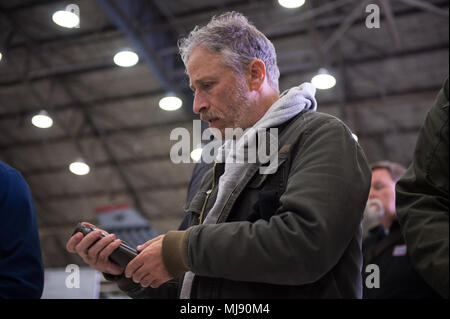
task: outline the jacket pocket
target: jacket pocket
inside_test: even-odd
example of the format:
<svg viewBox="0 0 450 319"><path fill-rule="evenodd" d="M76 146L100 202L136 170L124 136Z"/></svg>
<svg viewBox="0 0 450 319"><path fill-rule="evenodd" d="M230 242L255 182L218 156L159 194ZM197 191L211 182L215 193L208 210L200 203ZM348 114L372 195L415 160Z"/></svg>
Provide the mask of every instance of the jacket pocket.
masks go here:
<svg viewBox="0 0 450 319"><path fill-rule="evenodd" d="M185 211L192 212L192 213L200 215L200 213L202 209L204 201L207 195L207 191L203 191L199 190L194 196L190 203L185 209Z"/></svg>
<svg viewBox="0 0 450 319"><path fill-rule="evenodd" d="M283 164L287 158L279 159L277 170L274 174L256 174L247 186L250 191L257 192L257 199L255 203L251 208L251 212L247 220L251 222L254 222L260 219L268 221L277 211L280 206L280 201L279 201L285 186L285 179L287 175L285 171L287 168Z"/></svg>
<svg viewBox="0 0 450 319"><path fill-rule="evenodd" d="M248 182L247 187L251 189L260 189L265 183L269 178L269 180L274 179L272 178L281 174L281 177L283 177L283 171L285 168L283 165L287 159L288 158L284 157L279 159L278 158L278 163L276 171L272 174L263 174L256 172L252 179Z"/></svg>
<svg viewBox="0 0 450 319"><path fill-rule="evenodd" d="M260 174L256 174L250 181L247 185L248 188L253 189L259 189L264 184L267 179L268 175Z"/></svg>
<svg viewBox="0 0 450 319"><path fill-rule="evenodd" d="M263 190L258 193L258 198L257 202L253 205L251 213L248 218L248 221L253 222L258 221L256 220L262 219L268 221L277 211L280 205L279 199L280 195L276 191L270 190L265 191Z"/></svg>
<svg viewBox="0 0 450 319"><path fill-rule="evenodd" d="M187 220L188 224L184 224L185 221L183 219L183 224L186 228L193 225L198 225L200 222L200 216L205 198L206 200L207 192L205 191L198 191L193 198L190 203L185 209L184 215Z"/></svg>

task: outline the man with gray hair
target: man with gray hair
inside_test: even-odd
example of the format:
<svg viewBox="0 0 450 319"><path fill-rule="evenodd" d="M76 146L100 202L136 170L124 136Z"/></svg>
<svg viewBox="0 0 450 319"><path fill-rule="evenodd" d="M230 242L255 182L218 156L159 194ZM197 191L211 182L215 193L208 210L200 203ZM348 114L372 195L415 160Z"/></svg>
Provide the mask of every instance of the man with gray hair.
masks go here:
<svg viewBox="0 0 450 319"><path fill-rule="evenodd" d="M164 297L197 298L360 298L362 290L360 270L362 263L360 224L370 185L370 170L363 152L344 123L332 116L316 112L315 89L311 84L305 83L279 94L278 83L279 73L274 45L241 14L230 12L214 18L204 27L196 27L179 45L194 96L193 110L221 136L226 136L226 130L238 128L245 130L244 135L236 140L236 147L224 156L223 151L234 139L226 139L211 169L205 175L198 191L187 208L189 227L185 230L171 231L152 240L137 248L140 253L124 269L108 260L108 256L120 244L110 235L93 244L99 237L101 231L89 233L85 238L82 234L75 234L67 244L68 251L79 254L90 266L103 272L108 279L115 280L121 289L134 298L159 298ZM249 151L251 141L260 141L254 131L277 129L276 153L277 165L271 174L263 174L260 170L266 163L235 162L236 158Z"/></svg>
<svg viewBox="0 0 450 319"><path fill-rule="evenodd" d="M415 271L410 259L405 241L402 235L396 212L396 198L395 185L407 169L400 164L389 161L379 161L371 165L372 173L371 186L369 196L369 201L378 200L382 207L382 213L379 217L379 225L370 230L362 245L364 258L363 273L364 282L363 299L412 298L433 298L438 296ZM376 265L379 270L379 282L371 284L370 280L373 274L366 271L368 265Z"/></svg>

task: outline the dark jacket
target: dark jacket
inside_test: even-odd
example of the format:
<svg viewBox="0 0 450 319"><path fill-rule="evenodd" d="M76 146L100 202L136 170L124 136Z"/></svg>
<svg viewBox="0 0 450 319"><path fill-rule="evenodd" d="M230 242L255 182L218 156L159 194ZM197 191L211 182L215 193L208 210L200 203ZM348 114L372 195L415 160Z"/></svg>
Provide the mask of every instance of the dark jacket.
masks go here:
<svg viewBox="0 0 450 319"><path fill-rule="evenodd" d="M364 259L363 270L363 299L402 299L406 298L410 299L429 298L439 298L439 296L423 279L415 270L410 259L404 239L401 233L398 221L395 221L391 226L387 235L386 235L382 226L378 226L371 229L368 236L363 242L362 246ZM371 286L365 284L367 276L371 276L372 272L366 272L366 266L373 263L379 267L379 287L368 288Z"/></svg>
<svg viewBox="0 0 450 319"><path fill-rule="evenodd" d="M200 188L201 182L206 172L210 170L213 166L213 163L207 163L202 160L196 164L194 168L190 182L188 188L187 194L186 207L188 206ZM178 229L183 230L187 229L189 226L191 214L187 211L186 211L183 219Z"/></svg>
<svg viewBox="0 0 450 319"><path fill-rule="evenodd" d="M424 124L420 131L416 145L413 160L407 171L396 185L396 207L403 234L407 244L411 258L415 268L425 281L445 298L449 298L449 82L448 77L432 108L428 113Z"/></svg>
<svg viewBox="0 0 450 319"><path fill-rule="evenodd" d="M29 188L22 176L18 171L0 161L0 298L40 298L43 290L44 276L44 272L41 255L41 251L36 218L31 195Z"/></svg>
<svg viewBox="0 0 450 319"><path fill-rule="evenodd" d="M217 195L217 184L224 165L217 165L205 175L199 190L187 209L191 217L189 230L168 232L163 242L163 258L168 271L174 276L182 274L189 269L196 274L190 298L360 298L362 293L361 276L362 257L361 248L361 221L370 186L371 173L363 152L353 138L348 128L337 118L317 112L305 112L279 128L278 170L275 174L265 175L258 173L260 164L252 164L229 197L221 213L217 224L202 225L200 221L204 219L211 208ZM167 286L177 287L174 281L157 289L148 288L144 289L124 278L119 278L119 286L132 297L150 297L175 296L175 292L168 293Z"/></svg>

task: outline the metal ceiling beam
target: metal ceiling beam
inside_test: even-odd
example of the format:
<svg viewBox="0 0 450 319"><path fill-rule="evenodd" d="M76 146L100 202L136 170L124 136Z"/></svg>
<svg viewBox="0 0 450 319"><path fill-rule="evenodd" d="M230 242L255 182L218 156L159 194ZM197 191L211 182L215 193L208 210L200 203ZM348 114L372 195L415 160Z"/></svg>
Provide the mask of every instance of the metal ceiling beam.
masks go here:
<svg viewBox="0 0 450 319"><path fill-rule="evenodd" d="M38 70L34 77L29 80L32 82L45 79L46 78L38 75L47 73L49 75L55 74L63 76L68 76L90 72L96 71L107 70L118 67L109 60L107 61L101 61L77 64L67 67L62 67L57 69L49 70ZM335 16L315 20L317 30L332 28L339 26L344 16ZM308 32L308 27L304 28L302 27L301 29L288 32L281 34L269 34L268 36L272 41L285 38L304 35ZM177 55L178 53L178 49L176 45L158 49L156 54L160 56ZM171 81L173 85L177 85L180 89L187 88L187 85L183 85L179 79L180 76L184 76L184 69L179 69L172 72L177 80ZM0 86L10 86L20 84L20 79L17 77L13 77L0 81ZM395 12L396 17L417 13L418 9L403 9ZM356 20L354 24L359 25L365 23L365 18ZM191 94L186 94L188 99L186 103L188 106L192 98ZM66 73L62 70L66 68Z"/></svg>
<svg viewBox="0 0 450 319"><path fill-rule="evenodd" d="M416 0L397 0L414 7L416 7L444 18L449 18L449 14L448 10L444 10L433 4L424 1Z"/></svg>
<svg viewBox="0 0 450 319"><path fill-rule="evenodd" d="M104 130L104 133L108 138L122 133L141 133L153 129L166 127L170 130L170 127L188 127L193 124L189 121L174 121L169 123L161 124L143 125L139 126L125 127ZM441 83L427 87L413 88L403 91L395 92L386 92L384 98L409 95L419 93L429 93L434 96L442 86ZM0 144L0 150L5 153L18 148L35 147L37 143L40 143L41 139L28 139L30 140L10 143ZM378 92L372 96L360 97L348 97L346 102L348 109L359 105L361 103L380 100L380 96ZM59 137L47 138L48 144L68 143L72 140L64 135ZM77 136L78 140L86 139L95 137L94 133L89 132L87 133L83 133ZM322 110L328 107L333 107L338 104L334 101L330 102L326 102L319 104ZM139 157L134 160L139 161Z"/></svg>
<svg viewBox="0 0 450 319"><path fill-rule="evenodd" d="M315 26L318 30L331 29L336 29L342 22L345 18L346 14L340 14L340 10L339 12L335 12L331 15L320 18L315 19ZM298 30L293 30L291 26L290 30L282 33L274 33L274 31L270 31L266 34L271 41L302 35L307 33L307 29L303 28L299 28ZM396 17L399 18L404 16L408 16L412 14L416 14L421 11L416 8L410 7L406 7L402 8L399 8L393 11ZM365 24L366 17L367 16L363 15L355 21L353 25L357 25L360 26ZM439 8L448 8L448 0L440 2L437 6ZM384 19L383 14L380 19ZM336 8L339 9L343 9L340 7ZM315 8L316 10L320 8Z"/></svg>
<svg viewBox="0 0 450 319"><path fill-rule="evenodd" d="M124 133L135 133L133 134L144 132L148 130L174 127L187 127L192 126L192 122L188 121L184 120L177 120L169 122L156 124L136 125L111 129L103 129L103 136L108 137L119 134ZM5 152L9 150L24 147L36 146L38 144L43 140L40 139L29 139L25 141L16 142L5 144L0 145L0 149ZM54 144L71 142L72 138L67 136L60 136L58 137L49 137L45 140L50 144ZM96 133L90 132L86 133L82 133L76 136L78 140L87 138L91 138L96 137Z"/></svg>
<svg viewBox="0 0 450 319"><path fill-rule="evenodd" d="M364 9L368 3L373 0L366 0L362 1L356 1L353 9L339 26L335 32L322 44L321 51L324 52L328 52L343 36L347 31L358 19L365 12Z"/></svg>
<svg viewBox="0 0 450 319"><path fill-rule="evenodd" d="M316 26L315 19L313 15L309 15L307 20L308 30L308 35L313 45L314 50L321 64L324 64L325 57L323 53L320 49L322 42L321 36ZM313 4L311 2L307 2L306 5L308 9L308 13L314 10Z"/></svg>
<svg viewBox="0 0 450 319"><path fill-rule="evenodd" d="M121 159L122 165L135 165L152 162L167 162L170 157L170 153L165 154L153 155L135 157L127 159ZM66 165L55 166L42 168L30 169L21 171L23 176L29 177L41 175L54 174L58 174L67 172L68 166ZM114 166L114 163L110 160L105 160L103 161L99 161L91 162L97 169Z"/></svg>
<svg viewBox="0 0 450 319"><path fill-rule="evenodd" d="M414 54L418 54L448 49L450 44L446 42L441 44L428 47L396 52L397 53L387 52L375 56L352 59L345 59L346 63L349 67L354 64L358 64L382 60L389 58L401 57ZM93 65L91 65L95 68L91 69L85 65L82 70L78 69L74 67L71 73L63 72L57 69L52 72L48 70L40 70L39 73L47 72L47 76L64 76L64 77L87 72L106 70L117 67L117 66L111 64L110 60ZM319 67L321 67L319 62L313 63L307 62L309 63L286 67L281 66L280 71L282 76L288 75L294 73L305 72L309 72L313 71ZM0 81L0 88L22 84L23 81L21 77L14 77L16 78ZM171 72L179 77L184 76L184 69L177 69ZM28 81L32 82L47 79L47 77L33 77ZM182 81L178 80L176 84L185 86ZM330 61L330 65L337 65L337 61Z"/></svg>
<svg viewBox="0 0 450 319"><path fill-rule="evenodd" d="M157 28L162 31L168 28L179 27L185 25L189 25L189 26L207 22L211 17L213 15L217 15L227 11L237 11L249 16L253 19L260 19L263 21L266 19L268 11L281 10L286 10L280 7L274 0L247 1L230 1L219 5L215 4L197 9L191 10L174 15L175 20L174 24L167 23L158 25ZM296 23L307 20L312 17L331 12L337 8L345 5L356 0L337 0L333 1L328 1L319 7L314 8L314 10L301 10L296 12L292 11L291 17ZM267 36L273 28L273 24L269 24L268 30L261 30L262 26L258 28ZM279 21L279 23L284 23L287 21Z"/></svg>
<svg viewBox="0 0 450 319"><path fill-rule="evenodd" d="M97 126L93 118L85 108L85 103L78 99L70 86L66 83L64 78L55 76L53 78L57 84L61 87L70 100L75 101L78 107L83 114L85 120L93 130L96 137L100 139L101 144L109 158L110 158L118 172L121 180L124 184L128 193L130 194L133 199L135 207L139 210L143 212L143 207L139 197L132 184L124 171L120 162L115 155L111 148L107 139L104 135L102 129ZM6 19L10 25L24 36L28 44L28 49L35 54L35 56L42 65L47 68L50 68L50 64L46 57L41 54L36 48L33 38L28 35L16 22L12 15L7 13L1 6L0 8L0 12ZM75 140L76 145L78 146L78 140Z"/></svg>
<svg viewBox="0 0 450 319"><path fill-rule="evenodd" d="M183 18L190 17L194 15L206 14L211 12L220 10L225 11L230 9L238 11L242 11L249 7L253 7L249 0L231 0L227 1L223 1L219 6L217 3L211 2L211 4L198 8L192 10L192 9L181 12L173 15L178 20L182 20ZM271 0L259 0L259 2L264 2L269 3L274 1Z"/></svg>
<svg viewBox="0 0 450 319"><path fill-rule="evenodd" d="M192 99L192 94L187 94L185 90L181 90L174 80L170 75L172 70L178 66L174 56L167 56L162 60L157 51L170 46L176 45L178 35L173 29L166 33L146 32L142 32L139 28L144 25L151 28L159 23L168 22L167 17L159 11L158 7L154 6L151 1L142 0L126 1L104 0L97 0L97 2L104 11L123 33L130 39L138 53L148 65L153 75L157 78L161 85L168 93L173 92L183 100L185 105L191 105ZM195 117L190 107L183 107L183 111L191 118Z"/></svg>
<svg viewBox="0 0 450 319"><path fill-rule="evenodd" d="M379 54L370 57L347 59L343 61L347 67L355 66L373 62L381 61L386 59L409 56L419 54L444 50L448 50L449 44L445 44L411 50L403 51L396 53L386 53L380 56ZM88 101L84 106L86 110L90 108L108 105L110 103L116 103L132 99L149 98L164 94L164 90L154 90L156 91L141 92L104 98ZM287 68L281 68L282 77L289 76L293 74L304 74L316 71L321 65L312 63L307 65L291 66ZM0 120L10 120L23 118L40 110L40 104L36 107L28 110L23 110L0 114ZM142 125L129 128L119 128L112 130L105 130L105 134L108 135L124 132L132 133L154 128L156 126L150 125ZM77 108L78 102L71 102L71 103L53 106L50 111L55 112L64 111L73 108ZM64 142L70 139L68 136L49 138L49 143L57 143ZM17 144L18 147L26 147L38 142L40 140L32 140ZM0 146L6 149L13 148L16 143ZM175 124L171 122L156 127L168 126ZM176 122L176 125L186 125L184 121ZM83 138L93 136L88 134L78 136ZM335 63L330 66L335 67L339 65Z"/></svg>
<svg viewBox="0 0 450 319"><path fill-rule="evenodd" d="M21 1L20 4L7 7L8 6L3 6L3 11L8 14L17 13L15 12L31 9L40 6L42 6L51 4L61 2L61 0L24 0L26 1Z"/></svg>
<svg viewBox="0 0 450 319"><path fill-rule="evenodd" d="M147 64L164 89L170 91L173 89L170 80L165 71L165 67L157 53L156 50L147 43L147 38L136 28L135 24L136 17L134 15L138 13L147 14L136 10L137 5L142 5L142 0L128 1L121 1L117 2L113 0L98 0L96 1L105 12L121 31L131 40L139 55ZM149 38L150 42L161 41L155 39Z"/></svg>
<svg viewBox="0 0 450 319"><path fill-rule="evenodd" d="M25 71L21 76L20 74L21 82L26 86L27 90L32 96L38 108L49 103L48 99L44 98L39 91L35 89L31 83L28 77L30 60L28 55L25 62ZM83 150L79 142L68 128L64 126L60 127L67 133L66 138L72 142L73 142L76 148L80 153L84 155ZM17 31L19 30L17 26L12 21L8 15L0 8L0 13L5 16L11 27L12 27ZM46 139L40 139L35 143L47 145L49 141ZM28 53L32 50L32 44L28 43L29 47ZM54 81L51 82L54 83Z"/></svg>
<svg viewBox="0 0 450 319"><path fill-rule="evenodd" d="M87 101L86 109L104 107L114 104L121 103L127 101L131 101L137 99L149 99L164 95L165 91L161 89L156 89L147 91L137 92L126 94L116 95ZM40 106L36 107L17 107L20 111L5 112L0 114L0 121L5 120L9 120L27 117L28 116L33 115L38 112L42 109ZM77 102L71 102L69 103L54 105L49 109L46 110L51 113L57 113L77 108ZM74 83L73 79L71 82Z"/></svg>
<svg viewBox="0 0 450 319"><path fill-rule="evenodd" d="M386 18L388 29L389 34L392 40L394 48L396 51L400 51L401 47L400 38L397 26L396 25L395 19L392 7L389 1L390 0L380 0L380 3L382 7L382 11L383 11Z"/></svg>
<svg viewBox="0 0 450 319"><path fill-rule="evenodd" d="M345 58L344 61L347 67L369 63L373 62L382 61L389 59L401 58L414 55L445 50L448 50L449 46L449 42L446 42L441 44L429 46L407 50L403 50L399 52L386 52L382 54L372 55L374 56L361 57ZM320 66L318 62L301 65L293 65L286 67L280 67L280 77L286 76L299 73L306 73L315 72ZM338 61L331 61L330 64L332 67L336 67L339 65Z"/></svg>
<svg viewBox="0 0 450 319"><path fill-rule="evenodd" d="M185 29L176 24L176 18L172 13L168 7L166 3L166 0L153 0L153 1L155 5L165 17L172 26L172 27L176 32L178 35L182 35L186 33Z"/></svg>
<svg viewBox="0 0 450 319"><path fill-rule="evenodd" d="M69 42L83 41L96 35L100 35L106 33L113 33L115 37L123 36L116 25L113 24L97 28L75 30L75 32L68 37L67 35L59 35L36 40L37 46L42 46L56 44L61 44ZM172 15L167 9L164 2L161 0L157 0L156 5L166 12L165 15L169 17L170 24L165 26L164 29L169 28L175 28L180 35L186 31L183 28L179 26L178 19L185 17L185 14L177 15ZM304 19L328 12L328 11L347 3L353 0L340 0L324 5L319 8L309 11L305 15ZM175 45L170 47L158 50L158 55L162 56L170 54L178 54L178 49ZM236 10L235 6L244 5L248 8L248 0L243 1L237 1L225 4L223 9L231 9ZM22 41L9 46L9 51L13 51L19 49L26 49L26 43ZM217 9L217 6L213 6L191 12L190 14L197 14L200 12L207 12L210 10ZM165 23L160 23L152 29L160 30ZM140 29L139 32L145 32L145 29Z"/></svg>
<svg viewBox="0 0 450 319"><path fill-rule="evenodd" d="M109 32L113 32L119 34L116 25L108 25L98 28L83 30L76 30L77 32L70 35L56 36L35 40L38 46L76 41L91 37L91 36ZM191 19L196 15L216 10L218 6L209 6L173 15L175 23L171 22L165 26L159 23L155 28L179 28L180 21L187 18ZM346 5L350 0L341 0L341 3L334 1L323 5L312 10L300 13L299 21L307 20L311 17L326 13L342 5ZM448 18L448 10L441 8L441 6L448 6L448 1L438 2L435 4L431 4L423 2L414 2L414 6L411 2L403 1L412 7L424 10L424 5L428 11ZM32 7L44 5L47 3L57 2L57 0L42 1L42 0L27 1L22 5L12 7L10 11L19 11ZM222 6L224 10L237 10L249 8L248 0L243 1L241 0L226 3ZM292 35L305 34L305 29L300 31L288 32L278 35L269 35L270 39L282 38ZM18 42L9 47L9 51L26 48L25 42ZM172 47L157 53L164 55L166 51L171 54L177 52L177 47ZM403 13L408 13L412 9L402 9L395 12L397 16ZM326 17L330 20L342 20L342 17ZM322 22L317 25L320 27Z"/></svg>
<svg viewBox="0 0 450 319"><path fill-rule="evenodd" d="M117 67L112 60L107 60L93 61L78 63L72 63L67 65L46 67L47 68L41 69L31 70L27 76L28 80L32 82L41 80L45 80L49 78L62 75L63 76L72 75L70 76L91 72L95 72L115 68ZM17 85L22 83L21 77L13 76L9 77L3 77L0 81L0 86L12 86Z"/></svg>
<svg viewBox="0 0 450 319"><path fill-rule="evenodd" d="M77 30L69 36L67 34L54 36L43 38L36 40L36 45L39 47L58 44L59 45L81 41L85 41L92 38L94 42L99 40L95 37L100 35L104 36L104 34L108 33L110 37L116 38L123 37L122 33L121 33L114 24L104 26L85 30L83 29ZM26 43L27 42L22 41L11 44L9 47L9 52L16 50L25 49L27 48Z"/></svg>
<svg viewBox="0 0 450 319"><path fill-rule="evenodd" d="M108 191L102 190L75 193L57 194L42 197L36 196L38 200L46 202L55 201L64 201L84 199L100 197L109 196L114 196L126 194L128 193L128 189L124 188L122 189L117 189ZM167 191L180 190L185 191L189 183L188 179L186 182L181 183L177 183L165 185L154 185L139 187L135 189L140 193Z"/></svg>

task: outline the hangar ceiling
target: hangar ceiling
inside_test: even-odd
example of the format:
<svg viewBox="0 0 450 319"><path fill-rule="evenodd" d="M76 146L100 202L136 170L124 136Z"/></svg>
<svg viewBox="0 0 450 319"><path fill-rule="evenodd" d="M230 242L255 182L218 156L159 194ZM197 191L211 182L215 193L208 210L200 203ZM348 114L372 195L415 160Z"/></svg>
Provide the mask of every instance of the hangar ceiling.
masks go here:
<svg viewBox="0 0 450 319"><path fill-rule="evenodd" d="M241 12L271 39L277 49L281 90L310 80L320 67L326 66L336 77L337 85L331 89L317 92L318 110L341 118L357 135L369 161L388 159L408 165L411 159L418 132L437 93L448 74L449 46L448 1L400 0L361 1L353 0L311 0L299 9L281 8L276 0L232 1L204 0L194 1L178 0L164 1L74 0L80 9L80 28L63 29L52 22L51 14L68 6L69 2L52 0L10 0L0 2L0 155L1 160L21 171L30 186L35 202L45 267L61 267L80 260L65 252L65 244L76 223L81 220L96 222L95 208L107 204L130 203L161 233L177 228L182 219L187 187L195 164L173 164L169 158L170 148L175 143L168 138L172 129L183 126L192 131L192 99L182 64L177 54L177 41L197 25L204 25L214 15L233 10ZM135 50L141 58L134 67L122 68L113 63L113 54L126 47ZM170 91L183 98L183 108L173 112L166 112L158 107L158 101ZM44 108L55 121L50 129L40 129L31 125L31 117ZM380 28L367 28L365 22L368 14L365 10L368 4L377 4L381 11ZM68 171L68 165L80 156L89 164L92 172L84 176L77 176Z"/></svg>

